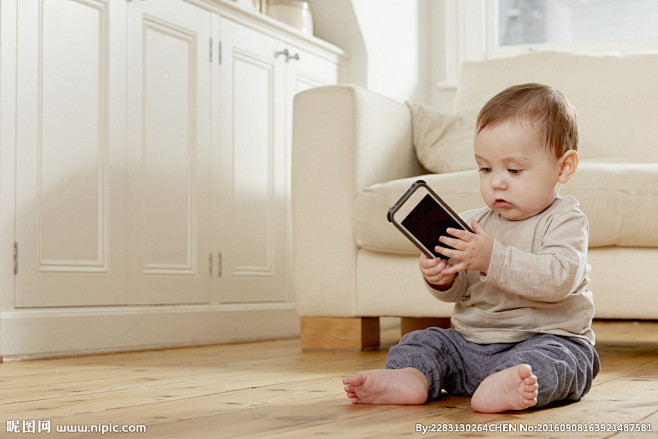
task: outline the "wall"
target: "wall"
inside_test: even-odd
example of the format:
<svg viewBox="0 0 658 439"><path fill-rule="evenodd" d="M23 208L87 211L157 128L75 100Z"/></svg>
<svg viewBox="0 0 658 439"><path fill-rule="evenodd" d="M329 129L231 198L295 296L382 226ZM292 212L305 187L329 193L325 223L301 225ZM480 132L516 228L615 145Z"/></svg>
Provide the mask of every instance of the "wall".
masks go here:
<svg viewBox="0 0 658 439"><path fill-rule="evenodd" d="M330 2L326 0L309 0L314 17L315 35L338 46L350 54L350 63L347 76L348 81L402 102L406 100L429 103L431 99L432 79L430 65L430 58L432 43L430 28L430 13L433 0L334 0Z"/></svg>
<svg viewBox="0 0 658 439"><path fill-rule="evenodd" d="M444 112L451 112L462 62L518 55L529 49L524 46L494 47L487 44L487 36L495 27L486 18L493 13L494 2L485 0L308 0L314 13L317 36L335 44L348 52L351 56L347 81L367 88L400 101L408 100L429 104ZM562 50L582 52L607 52L658 51L658 38L636 40L609 40L598 42L541 45L537 49Z"/></svg>
<svg viewBox="0 0 658 439"><path fill-rule="evenodd" d="M385 0L353 0L353 4L368 55L368 70L367 74L368 88L398 100L427 101L429 89L428 63L429 43L426 37L428 24L427 16L428 2L424 0Z"/></svg>
<svg viewBox="0 0 658 439"><path fill-rule="evenodd" d="M313 15L314 29L314 35L335 45L347 52L349 59L345 82L367 87L367 64L368 56L363 37L351 0L308 0Z"/></svg>

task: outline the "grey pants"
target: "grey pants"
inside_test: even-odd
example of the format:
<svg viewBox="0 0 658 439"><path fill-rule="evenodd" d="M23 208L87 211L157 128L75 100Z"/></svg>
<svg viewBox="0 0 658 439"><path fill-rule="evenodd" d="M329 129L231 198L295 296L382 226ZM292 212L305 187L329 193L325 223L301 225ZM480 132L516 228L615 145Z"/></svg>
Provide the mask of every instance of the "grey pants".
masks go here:
<svg viewBox="0 0 658 439"><path fill-rule="evenodd" d="M600 369L599 357L592 345L584 339L541 334L519 343L479 344L468 342L454 329L430 328L406 334L398 344L389 350L386 367L390 369L413 367L423 372L430 382L429 400L439 399L442 388L452 395L472 395L483 380L491 374L522 363L530 364L538 380L539 391L536 409L555 401L577 401L589 391L592 381Z"/></svg>

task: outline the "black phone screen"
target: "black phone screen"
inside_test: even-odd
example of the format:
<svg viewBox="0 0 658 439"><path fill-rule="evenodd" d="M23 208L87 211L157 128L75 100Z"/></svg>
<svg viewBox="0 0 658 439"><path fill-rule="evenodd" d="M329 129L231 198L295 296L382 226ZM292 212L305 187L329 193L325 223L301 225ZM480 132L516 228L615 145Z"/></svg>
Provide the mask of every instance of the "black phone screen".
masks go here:
<svg viewBox="0 0 658 439"><path fill-rule="evenodd" d="M458 229L464 228L448 214L436 201L432 196L428 193L404 219L401 224L418 239L421 243L437 257L444 259L449 259L449 258L436 252L434 247L438 245L447 248L453 248L440 242L438 238L442 235L448 235L445 230L450 227Z"/></svg>

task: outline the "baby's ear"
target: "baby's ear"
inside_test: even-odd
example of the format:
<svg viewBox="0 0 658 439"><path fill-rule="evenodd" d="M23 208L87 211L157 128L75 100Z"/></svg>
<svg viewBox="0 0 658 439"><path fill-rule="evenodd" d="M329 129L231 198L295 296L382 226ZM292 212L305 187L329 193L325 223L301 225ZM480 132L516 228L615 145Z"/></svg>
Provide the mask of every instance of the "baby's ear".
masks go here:
<svg viewBox="0 0 658 439"><path fill-rule="evenodd" d="M558 177L558 181L562 184L567 183L574 175L578 166L579 162L579 156L576 150L569 150L562 155L559 160L560 169L560 173Z"/></svg>

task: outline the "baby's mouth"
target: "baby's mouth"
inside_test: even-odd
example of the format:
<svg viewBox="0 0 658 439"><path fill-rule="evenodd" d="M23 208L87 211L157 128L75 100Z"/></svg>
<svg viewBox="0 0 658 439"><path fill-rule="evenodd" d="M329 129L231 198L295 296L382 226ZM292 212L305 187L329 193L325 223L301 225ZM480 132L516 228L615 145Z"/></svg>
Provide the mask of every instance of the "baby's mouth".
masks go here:
<svg viewBox="0 0 658 439"><path fill-rule="evenodd" d="M509 202L503 199L498 198L500 199L495 199L495 203L496 207L501 208L508 208L512 207L512 204Z"/></svg>

